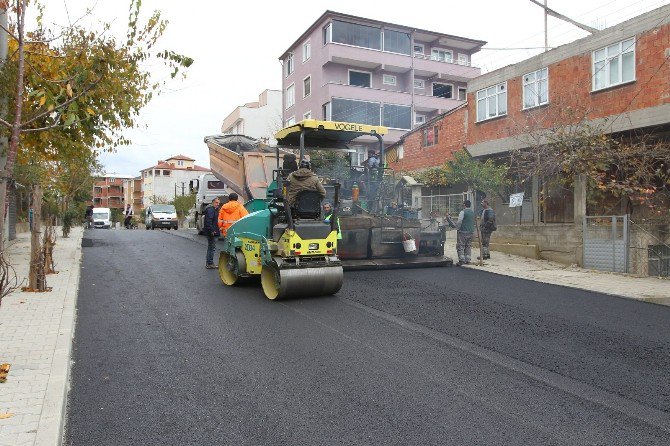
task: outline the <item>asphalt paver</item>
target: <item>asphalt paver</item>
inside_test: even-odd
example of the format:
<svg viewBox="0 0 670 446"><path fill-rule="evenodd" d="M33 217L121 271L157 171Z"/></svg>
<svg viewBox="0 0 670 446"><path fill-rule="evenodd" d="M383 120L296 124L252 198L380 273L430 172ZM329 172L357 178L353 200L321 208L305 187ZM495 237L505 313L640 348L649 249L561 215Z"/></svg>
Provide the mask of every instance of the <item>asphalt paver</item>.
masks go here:
<svg viewBox="0 0 670 446"><path fill-rule="evenodd" d="M215 270L205 270L205 240L183 231L94 231L85 234L65 445L226 444L234 445L431 444L548 444L657 445L670 443L670 308L456 267L345 273L344 287L336 296L273 302L264 298L258 282L250 281L238 287L224 287Z"/></svg>

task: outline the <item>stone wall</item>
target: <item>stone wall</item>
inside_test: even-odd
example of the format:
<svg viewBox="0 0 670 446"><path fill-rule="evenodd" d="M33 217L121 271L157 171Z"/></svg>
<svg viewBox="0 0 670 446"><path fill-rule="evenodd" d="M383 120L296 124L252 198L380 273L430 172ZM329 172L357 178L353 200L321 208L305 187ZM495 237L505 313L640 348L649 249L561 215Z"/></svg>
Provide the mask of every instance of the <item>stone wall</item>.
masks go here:
<svg viewBox="0 0 670 446"><path fill-rule="evenodd" d="M583 246L582 239L582 228L573 224L547 224L545 225L514 225L498 226L498 230L491 237L491 244L517 244L536 245L539 258L563 263L567 265L576 264L581 266L583 262L582 255Z"/></svg>

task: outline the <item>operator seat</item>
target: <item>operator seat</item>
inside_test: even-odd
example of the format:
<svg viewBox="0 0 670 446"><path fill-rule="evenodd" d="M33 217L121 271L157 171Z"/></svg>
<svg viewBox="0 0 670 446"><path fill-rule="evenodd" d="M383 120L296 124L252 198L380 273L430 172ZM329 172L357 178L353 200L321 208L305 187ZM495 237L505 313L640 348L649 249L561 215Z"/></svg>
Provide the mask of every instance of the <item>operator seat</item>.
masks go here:
<svg viewBox="0 0 670 446"><path fill-rule="evenodd" d="M302 191L297 194L293 209L293 217L299 219L319 219L321 215L321 196L319 191Z"/></svg>

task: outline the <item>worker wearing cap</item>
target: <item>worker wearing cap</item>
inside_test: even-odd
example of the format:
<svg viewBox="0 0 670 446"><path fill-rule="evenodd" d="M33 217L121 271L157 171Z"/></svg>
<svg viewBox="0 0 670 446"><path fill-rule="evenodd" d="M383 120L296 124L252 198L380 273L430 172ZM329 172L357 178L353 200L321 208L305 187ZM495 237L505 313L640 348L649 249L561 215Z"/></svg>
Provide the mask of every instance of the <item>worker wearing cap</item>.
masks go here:
<svg viewBox="0 0 670 446"><path fill-rule="evenodd" d="M244 205L238 202L238 195L235 193L230 193L228 197L229 201L220 207L218 219L218 223L221 235L225 236L230 226L238 220L247 215L248 213Z"/></svg>
<svg viewBox="0 0 670 446"><path fill-rule="evenodd" d="M299 169L288 176L287 200L290 206L294 206L299 192L306 191L318 191L322 199L326 197L326 191L316 175L311 169L311 163L306 160L301 160Z"/></svg>
<svg viewBox="0 0 670 446"><path fill-rule="evenodd" d="M332 206L329 202L325 202L323 205L323 209L324 221L326 223L330 223L333 215L333 210ZM340 240L342 239L342 233L341 231L339 217L336 219L337 233L337 239Z"/></svg>

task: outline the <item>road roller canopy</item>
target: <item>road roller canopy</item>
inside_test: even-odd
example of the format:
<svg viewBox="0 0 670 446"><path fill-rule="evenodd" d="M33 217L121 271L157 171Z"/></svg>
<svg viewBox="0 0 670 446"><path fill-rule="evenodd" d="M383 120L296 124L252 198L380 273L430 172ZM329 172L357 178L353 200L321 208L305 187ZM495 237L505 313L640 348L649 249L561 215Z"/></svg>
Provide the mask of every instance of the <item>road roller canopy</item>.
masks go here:
<svg viewBox="0 0 670 446"><path fill-rule="evenodd" d="M362 136L373 136L380 138L387 133L387 127L344 122L309 120L304 120L292 125L284 128L278 131L275 136L279 146L286 147L301 147L300 140L301 134L304 134L304 147L324 149L339 149L346 148L346 144L355 139Z"/></svg>

